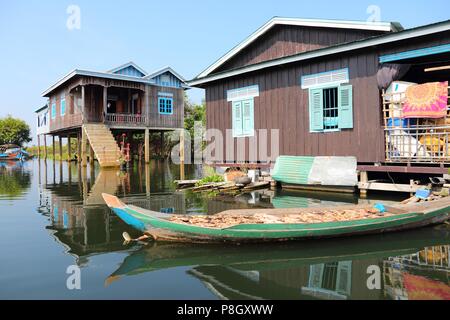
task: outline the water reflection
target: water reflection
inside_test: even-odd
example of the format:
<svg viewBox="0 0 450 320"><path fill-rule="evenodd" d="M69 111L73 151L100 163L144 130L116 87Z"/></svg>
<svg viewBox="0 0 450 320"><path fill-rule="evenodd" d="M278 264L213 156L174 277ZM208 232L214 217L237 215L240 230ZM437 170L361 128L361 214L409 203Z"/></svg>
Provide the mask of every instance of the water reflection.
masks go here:
<svg viewBox="0 0 450 320"><path fill-rule="evenodd" d="M158 281L151 275L166 270L167 283L173 277L184 282L195 281L199 286L188 298L204 297L207 290L217 298L228 299L238 298L249 299L283 298L294 299L388 299L449 298L449 260L450 228L442 226L401 233L348 239L247 246L195 246L175 244L153 244L134 246L123 246L122 231L138 235L112 213L103 203L101 193L105 192L117 195L129 203L155 211L170 213L212 214L229 209L262 207L269 208L325 206L352 203L379 201L380 197L362 200L353 195L297 192L281 190L261 190L236 196L221 194L213 196L187 191L177 192L172 181L180 176L179 167L166 161L154 161L148 166L135 166L126 172L115 170L100 170L97 166L82 168L73 163L45 161L41 160L21 167L16 163L1 166L0 194L9 199L24 196L29 190L31 177L35 174L38 197L37 212L48 218L47 232L77 264L89 270L97 268L92 259L110 257L112 252L123 254L119 261L103 260L113 264L105 266L105 272L94 275L108 293L119 292L121 297L129 297L138 290L133 279ZM380 269L380 289L367 288L367 270L371 265ZM185 165L185 179L200 177L203 167ZM86 296L99 298L97 287L82 292ZM384 196L383 201L389 203L402 195ZM11 192L10 186L20 185L20 192ZM148 285L139 288L140 294L145 295ZM128 285L128 291L122 289Z"/></svg>
<svg viewBox="0 0 450 320"><path fill-rule="evenodd" d="M187 273L200 281L219 298L224 299L420 299L427 298L450 299L449 277L450 273L449 250L450 230L437 227L431 230L419 230L409 234L412 238L390 235L360 238L356 241L352 240L341 240L314 242L288 243L275 245L241 246L191 246L179 244L151 244L143 247L124 259L119 268L106 279L105 284L110 285L125 278L164 269L186 266L190 267ZM372 288L366 285L373 267L380 271L379 288ZM426 248L420 248L424 244L431 246Z"/></svg>
<svg viewBox="0 0 450 320"><path fill-rule="evenodd" d="M20 161L0 161L0 200L5 199L10 200L19 198L29 190L31 182L31 174L26 168L27 164Z"/></svg>

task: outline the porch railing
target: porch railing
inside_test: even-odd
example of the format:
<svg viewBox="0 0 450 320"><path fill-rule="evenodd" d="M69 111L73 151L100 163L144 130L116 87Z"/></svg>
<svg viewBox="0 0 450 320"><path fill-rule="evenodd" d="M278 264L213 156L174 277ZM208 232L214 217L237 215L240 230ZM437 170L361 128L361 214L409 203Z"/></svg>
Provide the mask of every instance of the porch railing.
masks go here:
<svg viewBox="0 0 450 320"><path fill-rule="evenodd" d="M108 113L105 117L105 122L111 125L138 126L145 126L161 128L179 128L183 127L183 117L178 115L166 115L155 113L151 113L147 116L143 115L139 115L116 113Z"/></svg>
<svg viewBox="0 0 450 320"><path fill-rule="evenodd" d="M107 115L106 113L105 121L109 123L119 124L136 125L145 125L147 124L147 120L146 116L140 115L127 114L113 113L108 113Z"/></svg>
<svg viewBox="0 0 450 320"><path fill-rule="evenodd" d="M450 163L450 109L447 104L447 116L439 119L423 118L408 119L403 117L403 106L406 100L405 93L389 93L383 92L383 114L385 138L385 156L387 162L437 163Z"/></svg>

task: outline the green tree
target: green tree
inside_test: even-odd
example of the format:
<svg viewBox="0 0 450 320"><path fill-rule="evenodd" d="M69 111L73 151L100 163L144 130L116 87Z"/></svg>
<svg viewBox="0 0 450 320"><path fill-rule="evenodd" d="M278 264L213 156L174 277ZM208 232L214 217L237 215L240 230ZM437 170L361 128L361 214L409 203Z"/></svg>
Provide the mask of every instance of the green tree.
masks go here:
<svg viewBox="0 0 450 320"><path fill-rule="evenodd" d="M21 146L26 143L31 141L30 132L30 128L26 122L20 119L14 118L9 115L6 117L0 119L0 145L5 144L15 144Z"/></svg>
<svg viewBox="0 0 450 320"><path fill-rule="evenodd" d="M206 107L204 103L203 101L203 103L199 105L195 104L192 104L189 100L186 94L185 95L185 111L184 128L189 131L192 139L194 136L194 125L196 121L201 121L203 127L205 127L206 123Z"/></svg>

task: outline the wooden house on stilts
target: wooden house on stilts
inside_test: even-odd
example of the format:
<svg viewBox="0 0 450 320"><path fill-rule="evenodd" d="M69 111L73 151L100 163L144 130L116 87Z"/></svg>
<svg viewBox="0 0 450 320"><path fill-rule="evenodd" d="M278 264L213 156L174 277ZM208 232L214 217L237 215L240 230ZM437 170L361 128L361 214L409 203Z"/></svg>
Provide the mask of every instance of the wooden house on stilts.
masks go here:
<svg viewBox="0 0 450 320"><path fill-rule="evenodd" d="M254 144L254 137L261 142L260 130L279 130L277 141L264 140L266 144L257 146L269 150L276 143L279 155L302 156L355 156L360 174L360 189L411 191L415 188L408 181L418 175L442 175L448 173L450 166L450 150L449 145L450 119L448 111L448 83L450 76L450 20L404 30L400 23L281 18L276 16L190 81L189 85L206 89L207 128L215 128L230 138L220 151L222 159L215 158L213 163L218 166L273 166L276 159L267 152L249 153L249 146ZM387 187L385 183L369 182L368 178L387 173L409 183ZM237 158L236 149L238 144L245 145L245 152L241 158Z"/></svg>

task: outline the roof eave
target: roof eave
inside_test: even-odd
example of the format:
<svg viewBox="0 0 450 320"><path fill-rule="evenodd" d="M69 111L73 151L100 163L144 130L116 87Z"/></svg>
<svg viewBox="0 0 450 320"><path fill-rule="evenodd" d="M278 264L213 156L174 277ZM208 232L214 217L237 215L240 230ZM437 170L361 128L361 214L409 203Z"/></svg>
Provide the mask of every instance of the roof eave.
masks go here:
<svg viewBox="0 0 450 320"><path fill-rule="evenodd" d="M446 31L450 30L450 19L437 24L405 30L401 32L388 34L348 43L306 52L290 56L267 61L232 70L203 77L197 77L187 82L188 85L194 87L214 81L234 76L267 68L294 62L302 61L310 59L359 49L408 39Z"/></svg>

